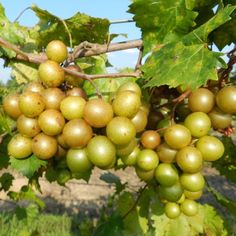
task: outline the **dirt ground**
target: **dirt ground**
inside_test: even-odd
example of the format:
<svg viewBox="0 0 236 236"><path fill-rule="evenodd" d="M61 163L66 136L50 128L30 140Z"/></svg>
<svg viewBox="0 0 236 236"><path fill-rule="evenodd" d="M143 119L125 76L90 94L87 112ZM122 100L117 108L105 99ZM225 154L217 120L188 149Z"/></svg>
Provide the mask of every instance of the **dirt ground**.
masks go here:
<svg viewBox="0 0 236 236"><path fill-rule="evenodd" d="M82 212L91 216L91 217L95 217L99 215L99 211L103 205L105 205L108 197L114 190L114 186L110 185L99 179L100 175L109 172L95 168L88 184L85 181L73 179L67 182L65 187L61 186L56 183L50 183L42 177L40 181L42 192L37 194L40 198L44 200L46 204L44 211L48 213L59 214L67 213L68 214L77 214ZM219 175L217 171L211 168L203 168L204 175L209 183L213 185L218 191L223 193L228 197L236 201L236 185L228 181L223 177ZM141 186L145 183L141 182L136 175L133 168L126 168L125 170L109 171L120 177L122 183L128 182L129 189L132 191L136 191ZM0 194L0 207L1 211L13 209L17 204L11 201L3 191ZM13 172L16 178L13 183L11 190L17 191L27 182L26 178ZM207 192L201 199L201 202L206 203L210 203L215 206L218 207L216 202L212 196ZM22 204L20 201L18 204Z"/></svg>

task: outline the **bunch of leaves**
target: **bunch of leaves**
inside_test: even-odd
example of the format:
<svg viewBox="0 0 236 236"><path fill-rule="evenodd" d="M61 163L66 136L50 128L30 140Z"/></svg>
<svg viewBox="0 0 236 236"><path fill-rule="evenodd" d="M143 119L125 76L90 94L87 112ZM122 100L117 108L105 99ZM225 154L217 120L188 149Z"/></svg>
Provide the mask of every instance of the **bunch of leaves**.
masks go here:
<svg viewBox="0 0 236 236"><path fill-rule="evenodd" d="M130 6L129 12L133 13L136 24L142 31L142 37L144 41L144 52L150 54L142 68L146 82L146 87L157 87L163 85L167 85L170 87L176 87L180 85L186 88L190 87L194 89L203 85L209 80L218 80L218 76L216 70L217 66L225 67L225 63L221 59L222 54L211 51L208 47L211 43L209 40L209 34L225 23L230 21L232 12L235 10L235 6L223 6L205 22L197 22L196 18L199 12L197 10L200 5L193 3L198 1L186 1L182 0L176 1L152 0L147 1L141 0L136 0ZM211 0L212 4L206 5L212 7L218 3Z"/></svg>

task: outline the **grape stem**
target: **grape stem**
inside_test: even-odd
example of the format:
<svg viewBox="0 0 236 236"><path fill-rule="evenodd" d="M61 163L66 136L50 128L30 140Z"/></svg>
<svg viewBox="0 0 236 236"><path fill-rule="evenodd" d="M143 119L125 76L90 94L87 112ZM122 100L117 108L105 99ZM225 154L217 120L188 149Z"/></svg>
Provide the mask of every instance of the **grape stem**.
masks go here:
<svg viewBox="0 0 236 236"><path fill-rule="evenodd" d="M74 49L73 53L70 53L69 60L74 60L74 58L85 57L102 54L108 52L123 50L131 48L140 48L142 45L142 40L133 40L121 43L117 43L106 45L93 44L86 42L84 42L80 45ZM91 75L79 72L74 71L63 67L63 70L67 73L82 79L88 80L95 89L97 93L98 97L102 98L102 95L95 83L93 81L94 79L105 78L112 78L133 77L137 78L141 76L141 71L137 69L133 72L129 73L115 73L99 74ZM16 54L16 60L27 61L35 64L39 64L47 60L46 53L35 54L31 53L26 53L21 50L15 45L7 41L0 37L0 46L13 50ZM141 64L141 56L139 56L139 60Z"/></svg>
<svg viewBox="0 0 236 236"><path fill-rule="evenodd" d="M138 195L134 203L130 209L122 216L122 219L124 219L134 210L138 203L142 195L142 194L148 186L149 184L149 182L145 184L143 188L142 187L138 193Z"/></svg>

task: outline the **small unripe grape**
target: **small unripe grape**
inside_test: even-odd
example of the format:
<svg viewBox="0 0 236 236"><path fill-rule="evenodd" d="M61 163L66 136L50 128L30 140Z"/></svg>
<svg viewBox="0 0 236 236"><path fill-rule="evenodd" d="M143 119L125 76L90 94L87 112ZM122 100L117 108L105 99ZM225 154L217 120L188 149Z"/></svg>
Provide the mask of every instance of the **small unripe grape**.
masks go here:
<svg viewBox="0 0 236 236"><path fill-rule="evenodd" d="M172 148L168 146L168 144L164 142L165 143L160 144L157 148L157 153L159 157L159 160L164 163L172 163L176 161L176 155L178 150Z"/></svg>
<svg viewBox="0 0 236 236"><path fill-rule="evenodd" d="M142 133L141 138L141 142L144 148L154 149L159 145L161 141L161 137L160 136L156 131L152 130L146 130L146 131Z"/></svg>
<svg viewBox="0 0 236 236"><path fill-rule="evenodd" d="M142 180L146 182L148 182L154 178L155 169L149 170L151 171L146 171L142 169L137 166L135 167L135 171L138 177Z"/></svg>
<svg viewBox="0 0 236 236"><path fill-rule="evenodd" d="M193 216L197 214L198 212L198 203L194 201L189 199L185 199L183 203L181 204L180 208L183 213L188 216Z"/></svg>
<svg viewBox="0 0 236 236"><path fill-rule="evenodd" d="M117 91L117 94L122 91L128 91L126 90L132 91L136 93L141 97L142 93L141 94L141 90L138 84L134 82L130 81L129 81L125 83L120 86Z"/></svg>
<svg viewBox="0 0 236 236"><path fill-rule="evenodd" d="M181 213L180 208L178 204L173 202L167 202L165 205L165 213L168 218L173 219L177 218L180 214Z"/></svg>
<svg viewBox="0 0 236 236"><path fill-rule="evenodd" d="M136 114L131 119L131 121L134 125L137 133L138 133L144 130L146 126L148 121L147 120L147 113L143 110L140 108Z"/></svg>
<svg viewBox="0 0 236 236"><path fill-rule="evenodd" d="M137 161L137 157L140 151L141 151L137 145L129 155L120 156L121 159L124 164L128 166L133 166L135 165Z"/></svg>

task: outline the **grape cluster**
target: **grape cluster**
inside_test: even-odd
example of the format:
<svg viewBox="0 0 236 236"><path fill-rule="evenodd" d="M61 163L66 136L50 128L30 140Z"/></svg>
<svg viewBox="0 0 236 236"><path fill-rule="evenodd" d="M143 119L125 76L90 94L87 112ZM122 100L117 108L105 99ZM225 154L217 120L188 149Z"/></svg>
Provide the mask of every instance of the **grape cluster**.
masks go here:
<svg viewBox="0 0 236 236"><path fill-rule="evenodd" d="M62 159L66 160L67 168L71 173L80 175L89 171L95 166L105 170L115 167L118 162L126 166L134 166L137 176L145 182L153 181L158 184L158 191L161 199L165 205L166 215L170 218L176 218L182 212L190 217L198 213L198 204L194 201L201 197L205 182L201 171L204 161L214 161L220 158L224 152L224 146L219 139L208 134L211 129L224 129L230 126L232 120L232 116L236 111L236 88L230 86L222 88L215 96L208 88L200 88L194 91L190 96L187 104L189 111L184 119L174 124L168 123L168 127L163 132L147 129L150 120L149 107L142 100L141 88L134 82L127 82L121 85L108 101L100 98L88 99L82 87L83 80L74 77L65 73L59 63L63 62L68 56L66 46L58 40L54 40L47 45L46 50L48 60L40 64L38 71L40 81L29 83L21 94L11 94L3 100L3 108L8 115L16 120L17 134L13 136L8 145L9 156L19 159L27 158L32 154L43 160ZM68 69L81 72L80 68L75 65L69 65ZM71 88L64 91L60 85L69 84Z"/></svg>

